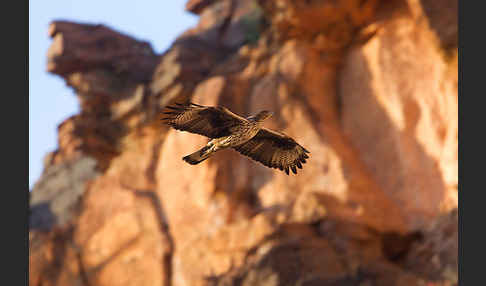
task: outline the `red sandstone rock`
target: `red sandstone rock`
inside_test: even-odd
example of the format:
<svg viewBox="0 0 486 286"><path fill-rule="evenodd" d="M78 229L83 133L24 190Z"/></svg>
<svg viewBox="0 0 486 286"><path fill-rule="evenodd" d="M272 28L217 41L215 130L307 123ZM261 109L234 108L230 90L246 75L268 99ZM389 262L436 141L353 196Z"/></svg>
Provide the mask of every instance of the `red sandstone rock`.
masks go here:
<svg viewBox="0 0 486 286"><path fill-rule="evenodd" d="M203 9L212 4L216 1L213 0L189 0L186 4L185 8L186 10L196 14L200 14L201 13Z"/></svg>
<svg viewBox="0 0 486 286"><path fill-rule="evenodd" d="M364 46L351 50L344 64L340 79L340 91L342 102L342 116L343 132L349 137L374 177L380 185L400 206L411 228L419 228L442 212L457 207L457 108L458 104L457 73L449 73L450 65L443 57L436 45L434 35L428 30L416 24L414 20L407 17L400 17L386 22L380 32Z"/></svg>
<svg viewBox="0 0 486 286"><path fill-rule="evenodd" d="M49 27L53 43L49 52L48 70L62 76L76 90L82 111L59 125L59 148L46 158L44 175L31 193L30 285L428 285L452 285L457 282L457 223L450 211L457 207L457 45L454 41L454 8L439 7L429 1L368 1L261 1L258 7L255 1L188 1L186 9L200 15L200 24L179 37L167 52L155 56L149 45L101 26L56 22ZM158 121L159 113L167 104L189 100L204 105L223 105L244 116L266 108L275 112L266 126L288 133L311 151L310 158L296 177L262 166L233 151L223 151L195 167L182 162L181 158L206 144L207 138L169 129Z"/></svg>

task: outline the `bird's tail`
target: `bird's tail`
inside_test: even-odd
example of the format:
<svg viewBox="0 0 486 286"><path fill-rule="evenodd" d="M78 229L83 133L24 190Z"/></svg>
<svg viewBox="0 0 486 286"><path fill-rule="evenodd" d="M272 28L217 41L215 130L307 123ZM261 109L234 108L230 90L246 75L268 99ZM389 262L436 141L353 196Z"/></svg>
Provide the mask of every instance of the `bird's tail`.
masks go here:
<svg viewBox="0 0 486 286"><path fill-rule="evenodd" d="M197 151L193 153L182 158L185 161L190 164L195 165L202 162L211 156L213 152L210 146L204 146L204 147Z"/></svg>

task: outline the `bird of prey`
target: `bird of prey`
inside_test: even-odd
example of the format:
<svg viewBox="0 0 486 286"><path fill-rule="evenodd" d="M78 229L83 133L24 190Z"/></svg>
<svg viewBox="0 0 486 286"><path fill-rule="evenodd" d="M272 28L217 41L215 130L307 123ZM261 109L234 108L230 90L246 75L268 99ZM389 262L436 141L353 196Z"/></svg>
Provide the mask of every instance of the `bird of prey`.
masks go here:
<svg viewBox="0 0 486 286"><path fill-rule="evenodd" d="M301 169L310 152L290 137L282 133L262 127L264 120L272 116L272 112L264 110L255 115L244 118L223 107L210 107L188 102L184 104L167 105L168 110L163 113L168 116L162 119L168 125L178 130L199 134L211 138L207 145L195 152L182 158L187 163L194 165L203 161L219 150L231 148L270 168L277 168L289 174L289 168L297 175L297 167Z"/></svg>

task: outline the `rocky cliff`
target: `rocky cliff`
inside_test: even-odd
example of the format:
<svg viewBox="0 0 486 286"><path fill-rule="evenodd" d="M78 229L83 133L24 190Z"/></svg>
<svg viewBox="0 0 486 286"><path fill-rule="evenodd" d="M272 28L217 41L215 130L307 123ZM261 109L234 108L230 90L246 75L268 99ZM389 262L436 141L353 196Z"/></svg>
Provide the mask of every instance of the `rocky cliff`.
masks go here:
<svg viewBox="0 0 486 286"><path fill-rule="evenodd" d="M181 35L164 54L155 54L150 45L101 25L53 22L48 31L53 40L48 55L48 71L62 77L75 90L82 110L58 126L58 150L45 156L44 172L31 193L29 285L421 285L457 285L458 123L457 1L445 0L233 1L189 0L185 9L199 15L199 24ZM187 165L180 158L200 148L208 140L200 136L172 130L160 123L160 112L168 104L190 100L203 105L222 105L244 116L267 108L275 113L265 126L286 132L311 151L310 158L300 173L292 176L260 165L233 151L223 151L198 166Z"/></svg>

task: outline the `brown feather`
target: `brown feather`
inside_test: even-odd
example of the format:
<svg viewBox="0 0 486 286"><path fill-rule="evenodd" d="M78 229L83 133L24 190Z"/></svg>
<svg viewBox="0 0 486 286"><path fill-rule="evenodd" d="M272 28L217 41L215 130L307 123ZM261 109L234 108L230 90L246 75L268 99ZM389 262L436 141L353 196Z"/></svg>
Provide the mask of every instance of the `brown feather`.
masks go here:
<svg viewBox="0 0 486 286"><path fill-rule="evenodd" d="M246 119L235 114L223 107L207 107L192 103L185 105L176 103L175 105L167 106L168 111L164 112L163 113L169 116L162 119L170 126L178 130L199 134L211 138L217 138L230 135L231 133L231 128L237 126Z"/></svg>
<svg viewBox="0 0 486 286"><path fill-rule="evenodd" d="M259 132L251 139L245 143L233 148L242 154L247 156L254 160L259 162L268 167L277 168L284 171L289 175L289 168L295 175L297 172L297 167L302 169L302 165L307 161L303 158L308 158L307 150L290 137L282 133L271 130L262 127Z"/></svg>
<svg viewBox="0 0 486 286"><path fill-rule="evenodd" d="M178 130L191 132L213 138L225 137L231 135L238 135L238 132L247 132L242 127L249 122L253 122L253 117L244 118L235 114L223 107L208 107L192 103L184 104L175 103L175 105L167 106L167 111L163 112L167 117L161 119L170 126ZM284 171L288 175L290 170L297 175L297 168L302 169L302 164L306 163L309 151L300 145L292 138L282 133L264 128L260 128L257 134L251 139L242 144L231 147L242 154L268 167L278 169ZM185 157L186 161L196 163L201 162L204 158L197 152Z"/></svg>

